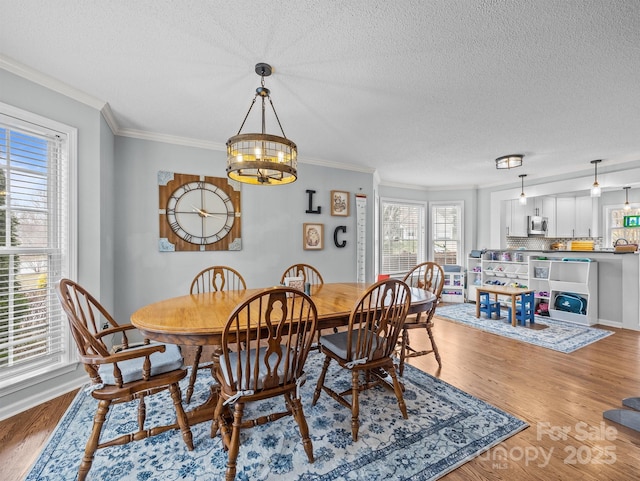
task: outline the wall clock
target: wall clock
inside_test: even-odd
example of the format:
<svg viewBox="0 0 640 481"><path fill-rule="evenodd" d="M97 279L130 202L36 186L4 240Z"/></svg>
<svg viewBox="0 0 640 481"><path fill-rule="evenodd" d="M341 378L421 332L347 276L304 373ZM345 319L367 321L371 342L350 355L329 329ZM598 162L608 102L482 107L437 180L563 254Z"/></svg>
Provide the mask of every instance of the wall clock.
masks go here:
<svg viewBox="0 0 640 481"><path fill-rule="evenodd" d="M160 232L159 251L198 251L241 250L241 201L240 184L227 178L213 177L158 171Z"/></svg>

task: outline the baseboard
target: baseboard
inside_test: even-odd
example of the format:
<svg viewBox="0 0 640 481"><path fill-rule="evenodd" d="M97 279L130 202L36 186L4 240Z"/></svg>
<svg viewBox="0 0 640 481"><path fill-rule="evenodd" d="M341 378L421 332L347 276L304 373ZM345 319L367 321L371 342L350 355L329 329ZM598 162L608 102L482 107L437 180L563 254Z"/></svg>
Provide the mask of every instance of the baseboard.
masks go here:
<svg viewBox="0 0 640 481"><path fill-rule="evenodd" d="M0 421L7 419L15 415L74 390L79 388L87 382L86 374L79 378L70 380L64 383L55 386L43 391L40 391L34 394L7 405L3 403L0 407Z"/></svg>

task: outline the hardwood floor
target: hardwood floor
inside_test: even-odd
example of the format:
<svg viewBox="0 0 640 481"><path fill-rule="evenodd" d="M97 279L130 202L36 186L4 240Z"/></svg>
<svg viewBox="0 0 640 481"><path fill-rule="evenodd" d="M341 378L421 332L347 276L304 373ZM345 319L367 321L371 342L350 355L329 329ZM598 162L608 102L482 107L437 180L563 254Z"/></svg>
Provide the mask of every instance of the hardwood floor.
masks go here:
<svg viewBox="0 0 640 481"><path fill-rule="evenodd" d="M411 363L431 374L528 422L530 427L506 440L498 446L463 465L443 478L447 481L468 480L541 480L621 481L638 479L640 471L640 433L602 419L603 410L621 407L622 398L640 395L640 332L613 329L615 334L570 354L564 354L511 340L441 319L436 319L435 335L443 361L442 371L437 373L437 364L433 355L411 359ZM14 481L22 479L75 394L70 393L0 423L0 464L4 481ZM426 334L412 331L413 345L427 341Z"/></svg>

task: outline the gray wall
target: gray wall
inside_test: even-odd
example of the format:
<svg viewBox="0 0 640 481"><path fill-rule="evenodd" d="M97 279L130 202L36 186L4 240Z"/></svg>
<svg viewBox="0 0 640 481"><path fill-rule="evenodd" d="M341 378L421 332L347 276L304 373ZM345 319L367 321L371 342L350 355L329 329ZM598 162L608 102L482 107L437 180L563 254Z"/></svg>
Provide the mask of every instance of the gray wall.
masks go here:
<svg viewBox="0 0 640 481"><path fill-rule="evenodd" d="M112 309L114 304L113 249L113 237L116 230L113 215L114 204L106 199L112 199L113 145L114 136L104 122L100 111L0 68L0 101L78 129L78 167L77 171L78 191L78 280L102 300L108 309ZM78 385L79 379L86 380L86 374L80 365L73 370L54 377L50 375L43 379L37 385L23 388L10 394L0 393L1 405L5 410L14 406L21 410L70 390Z"/></svg>
<svg viewBox="0 0 640 481"><path fill-rule="evenodd" d="M372 238L373 228L373 175L300 163L298 180L293 184L282 186L242 186L242 251L184 252L158 252L159 229L157 172L162 170L180 173L225 177L226 153L117 136L115 144L115 223L117 227L115 242L116 315L123 320L128 320L132 312L146 304L165 298L187 294L192 279L197 272L210 265L228 265L240 271L249 287L264 287L278 284L284 269L294 263L307 263L318 267L326 282L356 281L356 240L355 192L367 194L367 240L368 266L372 266L373 252ZM324 249L320 251L304 251L302 245L302 226L304 222L324 223ZM350 216L346 217L330 216L329 202L331 190L350 191ZM333 241L333 230L340 225L345 225L348 231L339 238L348 241L345 248L337 248ZM307 214L308 204L307 189L314 190L314 209L321 205L321 214ZM370 267L366 275L370 281L374 275Z"/></svg>

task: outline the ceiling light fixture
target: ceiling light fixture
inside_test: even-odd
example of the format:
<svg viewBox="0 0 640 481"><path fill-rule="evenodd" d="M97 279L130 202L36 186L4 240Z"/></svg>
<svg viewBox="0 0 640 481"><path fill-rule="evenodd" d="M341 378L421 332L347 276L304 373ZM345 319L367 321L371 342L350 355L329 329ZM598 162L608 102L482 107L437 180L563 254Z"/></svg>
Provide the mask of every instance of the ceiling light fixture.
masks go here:
<svg viewBox="0 0 640 481"><path fill-rule="evenodd" d="M625 212L626 211L628 211L632 208L631 207L629 203L628 194L630 187L631 186L626 186L622 188L626 191L625 192L626 200L623 208Z"/></svg>
<svg viewBox="0 0 640 481"><path fill-rule="evenodd" d="M264 78L270 76L272 72L272 67L265 63L257 63L254 70L261 78L261 86L256 89L256 93L247 113L237 134L227 140L227 174L229 178L244 183L258 185L281 185L294 182L297 178L297 147L295 143L287 139L270 96L270 90L264 86ZM262 133L251 133L241 134L242 129L258 97L262 100ZM265 100L268 99L280 129L282 136L267 134L265 122Z"/></svg>
<svg viewBox="0 0 640 481"><path fill-rule="evenodd" d="M518 154L512 154L504 156L495 159L496 165L496 169L509 169L522 166L522 163L524 155Z"/></svg>
<svg viewBox="0 0 640 481"><path fill-rule="evenodd" d="M601 195L601 188L598 182L597 177L597 165L603 160L592 160L591 163L594 164L595 172L594 182L591 188L591 197L600 197Z"/></svg>
<svg viewBox="0 0 640 481"><path fill-rule="evenodd" d="M521 178L521 193L519 199L519 203L523 205L527 205L527 198L524 192L524 177L528 176L526 174L522 174L518 176Z"/></svg>

